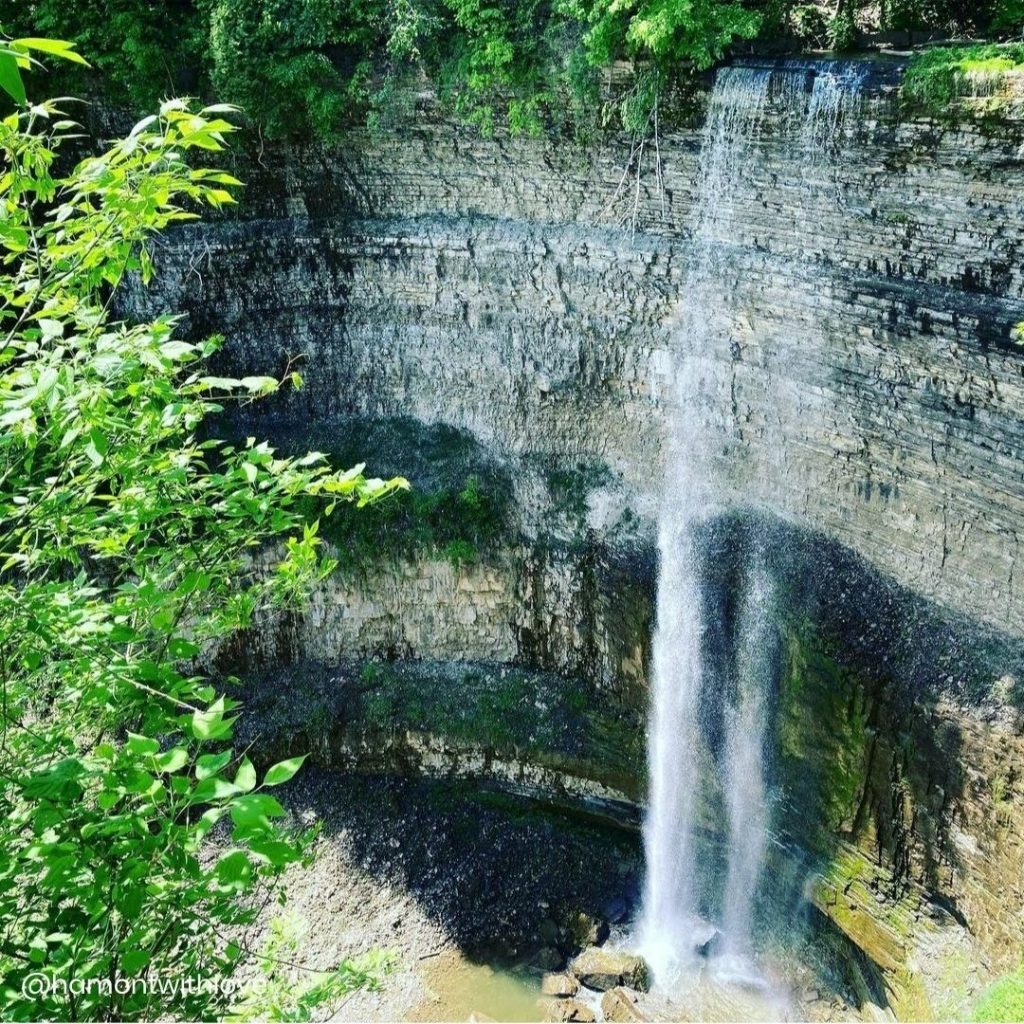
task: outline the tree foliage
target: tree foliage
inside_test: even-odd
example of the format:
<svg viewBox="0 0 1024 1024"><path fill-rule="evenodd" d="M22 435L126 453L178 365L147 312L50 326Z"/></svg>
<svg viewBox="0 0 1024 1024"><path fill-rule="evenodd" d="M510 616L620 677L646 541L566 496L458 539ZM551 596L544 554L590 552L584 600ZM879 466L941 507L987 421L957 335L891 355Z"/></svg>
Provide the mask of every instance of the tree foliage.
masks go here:
<svg viewBox="0 0 1024 1024"><path fill-rule="evenodd" d="M603 65L623 55L667 64L682 62L702 71L720 58L735 38L750 38L756 34L760 21L759 16L739 3L715 0L592 0L564 0L562 7L590 28L583 39L588 58L594 65Z"/></svg>
<svg viewBox="0 0 1024 1024"><path fill-rule="evenodd" d="M862 29L927 31L939 34L1015 36L1024 31L1024 0L788 0L166 0L77 0L0 0L0 24L28 35L55 35L73 40L96 57L106 95L141 108L171 94L208 92L242 106L267 135L332 138L355 114L375 124L387 119L412 76L425 75L456 114L488 131L503 123L513 132L538 132L548 124L585 133L601 120L621 124L621 103L604 108L598 100L598 70L614 60L633 60L659 95L675 81L720 59L734 42L758 35L793 47L852 49L859 43Z"/></svg>
<svg viewBox="0 0 1024 1024"><path fill-rule="evenodd" d="M91 48L116 95L144 101L181 90L211 87L217 96L241 105L272 135L332 136L354 108L379 119L398 83L411 75L426 73L458 114L488 130L503 119L513 131L537 132L549 119L560 120L567 113L594 115L595 67L612 59L635 59L677 74L709 66L736 37L749 37L757 31L759 0L489 0L178 0L165 6L144 0L90 0L71 6L61 0L0 0L0 22L20 30L63 35Z"/></svg>
<svg viewBox="0 0 1024 1024"><path fill-rule="evenodd" d="M193 166L195 156L223 150L232 108L193 109L173 99L104 151L74 163L71 151L79 129L56 102L20 106L0 122L0 252L0 976L4 1019L118 1019L220 1016L228 996L201 983L230 975L245 955L229 938L275 893L284 867L306 856L310 836L281 826L284 811L272 791L299 770L301 758L275 765L261 776L247 756L230 745L237 708L225 681L210 681L201 674L203 648L247 625L260 607L297 602L333 566L319 549L318 523L308 523L308 502L367 504L404 485L332 470L320 454L285 459L254 438L233 446L209 438L205 422L228 402L251 402L280 386L274 378L215 378L203 366L220 341L192 342L175 337L173 317L132 325L111 318L112 299L126 274L150 275L146 244L162 228L232 202L237 180L219 170ZM17 75L35 50L60 54L61 44L32 39L0 44L0 59ZM123 984L143 975L192 979L188 989ZM273 572L257 571L254 554L269 546L280 555ZM36 999L22 985L39 971L55 986ZM9 75L2 86L17 98L22 91Z"/></svg>

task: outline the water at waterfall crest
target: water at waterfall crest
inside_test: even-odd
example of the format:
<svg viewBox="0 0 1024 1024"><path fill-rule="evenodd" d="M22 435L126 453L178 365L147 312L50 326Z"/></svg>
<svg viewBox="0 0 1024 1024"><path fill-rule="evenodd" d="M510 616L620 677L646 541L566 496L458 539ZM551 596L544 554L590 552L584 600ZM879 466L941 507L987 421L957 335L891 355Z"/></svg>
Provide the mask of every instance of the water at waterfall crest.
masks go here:
<svg viewBox="0 0 1024 1024"><path fill-rule="evenodd" d="M769 710L773 686L774 584L759 544L747 556L727 650L715 650L723 630L708 620L706 546L702 542L707 526L735 500L720 483L715 463L729 413L720 397L721 353L729 348L729 311L722 302L733 267L737 210L750 183L761 125L773 103L797 126L797 156L808 175L822 179L821 169L834 161L834 140L846 113L858 98L861 78L855 66L829 62L814 67L729 67L717 73L701 140L697 199L693 215L691 256L674 337L668 471L659 525L660 566L652 670L652 699L648 733L649 795L644 837L647 870L638 940L659 985L669 983L692 963L711 932L708 914L721 933L715 945L720 962L740 971L751 962L756 902L771 827ZM701 865L697 839L707 792L717 792L726 844L721 865ZM715 743L707 738L711 721L717 722ZM714 661L729 659L728 673ZM732 680L723 695L721 679Z"/></svg>

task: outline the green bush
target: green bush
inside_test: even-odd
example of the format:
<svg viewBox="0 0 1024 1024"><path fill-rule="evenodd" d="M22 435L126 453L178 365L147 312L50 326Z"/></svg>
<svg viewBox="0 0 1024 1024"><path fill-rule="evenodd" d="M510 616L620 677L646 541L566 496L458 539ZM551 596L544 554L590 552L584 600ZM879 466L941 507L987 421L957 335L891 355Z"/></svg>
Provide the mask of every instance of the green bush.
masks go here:
<svg viewBox="0 0 1024 1024"><path fill-rule="evenodd" d="M378 44L385 13L385 3L362 0L214 0L210 3L208 45L211 81L216 94L238 104L255 116L271 136L282 136L300 132L330 138L344 122L349 111L367 100L373 53Z"/></svg>
<svg viewBox="0 0 1024 1024"><path fill-rule="evenodd" d="M15 34L67 39L88 55L95 71L61 64L48 71L50 94L89 91L100 85L114 102L129 102L135 110L150 109L169 96L197 93L203 84L206 67L205 19L202 5L185 0L156 3L148 0L37 0L0 0L0 25Z"/></svg>
<svg viewBox="0 0 1024 1024"><path fill-rule="evenodd" d="M832 19L829 25L828 34L830 47L834 50L840 52L847 52L855 49L859 36L854 9L852 3L846 3Z"/></svg>
<svg viewBox="0 0 1024 1024"><path fill-rule="evenodd" d="M928 31L951 35L972 35L989 31L992 27L1000 6L1005 6L1006 0L932 0L887 0L881 7L881 28L909 31Z"/></svg>
<svg viewBox="0 0 1024 1024"><path fill-rule="evenodd" d="M1024 0L1002 0L997 5L992 21L991 30L1008 35L1019 35L1024 34Z"/></svg>
<svg viewBox="0 0 1024 1024"><path fill-rule="evenodd" d="M333 139L344 125L361 121L378 126L392 122L407 92L401 86L425 74L450 110L487 133L502 125L513 133L535 134L550 126L588 136L601 121L636 131L648 130L652 102L685 76L713 65L738 38L786 39L791 45L851 49L857 44L857 16L865 4L850 0L828 21L833 5L799 0L379 0L78 0L0 0L0 23L24 35L49 34L72 40L94 55L97 74L69 68L55 85L60 90L101 86L110 97L138 108L182 91L210 95L240 105L268 136ZM877 27L957 34L1020 33L1024 24L1024 0L885 0L878 13ZM600 102L599 72L609 61L635 60L643 71L638 86L604 107Z"/></svg>
<svg viewBox="0 0 1024 1024"><path fill-rule="evenodd" d="M546 125L574 121L579 128L596 119L596 67L623 58L640 60L673 75L707 67L721 56L734 38L755 35L760 16L736 0L632 0L393 0L172 0L164 5L146 0L84 0L76 5L57 0L0 0L0 22L28 36L46 31L78 42L95 54L103 86L112 98L138 107L170 93L213 90L217 98L239 104L270 136L335 137L341 125L363 117L382 124L400 91L396 85L412 75L426 73L455 113L487 132L502 123L513 133L537 133Z"/></svg>
<svg viewBox="0 0 1024 1024"><path fill-rule="evenodd" d="M813 48L823 48L830 44L829 25L820 7L812 4L800 4L793 9L794 30L798 38L804 41Z"/></svg>
<svg viewBox="0 0 1024 1024"><path fill-rule="evenodd" d="M302 756L276 764L260 777L245 752L231 746L238 704L196 667L203 652L248 626L259 608L295 606L334 565L321 551L316 521L300 502L367 504L403 483L365 480L358 471L332 472L320 454L283 458L253 438L235 447L201 434L227 401L248 402L277 390L278 380L255 376L231 379L209 375L207 361L220 342L176 339L172 316L145 323L119 323L110 312L110 297L129 273L150 280L153 234L208 207L230 205L237 180L197 159L224 150L231 111L169 100L120 140L76 162L80 133L56 101L28 104L21 74L37 53L80 59L61 41L0 39L0 85L16 109L1 120L0 237L0 652L0 921L0 1011L4 1020L223 1019L230 993L207 983L230 977L252 952L230 934L250 923L278 889L284 869L309 855L310 833L280 824L286 810L268 790L288 781L301 766ZM280 544L283 556L268 570L253 567L252 549ZM138 987L133 982L147 973L188 982L187 987ZM40 994L22 986L39 973L52 983ZM362 976L341 974L326 996Z"/></svg>
<svg viewBox="0 0 1024 1024"><path fill-rule="evenodd" d="M486 478L471 473L460 486L417 487L395 495L369 512L351 515L349 509L339 508L322 526L323 536L333 544L339 564L350 569L372 566L384 559L410 558L421 553L440 554L456 565L475 562L481 553L506 535L510 497L503 481L497 475ZM308 506L312 517L318 514L311 502Z"/></svg>

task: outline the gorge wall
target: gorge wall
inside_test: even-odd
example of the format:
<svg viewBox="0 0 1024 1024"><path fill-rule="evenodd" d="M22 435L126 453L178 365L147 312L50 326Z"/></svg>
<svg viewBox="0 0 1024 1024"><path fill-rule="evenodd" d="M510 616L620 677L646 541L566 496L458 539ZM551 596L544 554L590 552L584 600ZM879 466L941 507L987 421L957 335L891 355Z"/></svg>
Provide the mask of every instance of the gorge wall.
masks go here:
<svg viewBox="0 0 1024 1024"><path fill-rule="evenodd" d="M637 178L627 137L584 148L563 139L486 138L441 118L425 94L413 122L379 134L352 130L338 147L253 151L238 171L248 183L239 218L183 227L160 242L157 286L126 297L135 310L180 309L190 334L225 333L224 367L276 374L301 354L305 388L274 399L250 428L289 447L333 449L354 423L404 420L458 428L512 491L502 535L463 563L428 549L332 577L304 613L266 618L220 659L264 673L276 694L307 689L275 742L317 741L326 760L347 764L388 755L388 764L510 777L509 749L549 771L535 786L607 805L635 802L643 791L642 738L655 574L653 526L663 475L671 345L688 253L699 133L683 119L645 149ZM815 784L788 787L780 843L805 847L822 866L813 905L864 952L901 1015L923 1015L933 994L913 980L928 945L983 960L980 976L1016 967L1024 931L1024 779L1020 770L1024 669L1024 352L1011 330L1024 316L1024 122L1010 117L942 121L902 115L896 97L898 61L873 63L860 113L836 135L837 159L806 165L799 127L771 103L751 153L743 207L733 212L736 278L720 283L731 328L722 349L706 353L713 388L706 398L722 479L741 511L712 530L726 594L731 558L753 527L772 534L787 595L779 708L780 776ZM465 695L479 718L477 736L451 727L453 710L435 697L446 685ZM414 451L364 451L373 472L403 472ZM507 715L528 721L522 733L495 727ZM936 938L948 923L967 945Z"/></svg>
<svg viewBox="0 0 1024 1024"><path fill-rule="evenodd" d="M285 354L304 354L306 388L286 402L291 416L404 415L463 426L508 461L535 455L603 461L615 477L619 499L596 502L594 526L607 525L625 505L647 514L659 483L671 318L679 300L695 176L695 131L662 133L660 191L650 150L645 151L635 234L627 223L638 191L630 175L615 199L629 150L627 139L587 151L558 140L488 138L424 115L411 127L378 137L353 131L337 149L265 153L242 173L249 183L241 220L179 231L160 257L162 287L189 316L192 330L225 332L233 359L250 369L280 370ZM719 424L727 476L745 503L762 504L835 537L919 593L1019 637L1024 634L1024 608L1016 566L1024 510L1019 459L1024 376L1010 327L1024 318L1022 125L900 120L884 86L867 97L862 117L841 140L840 165L809 181L801 171L800 140L783 120L767 124L749 166L757 202L734 213L741 262L730 305L738 311L729 349L709 354L720 366Z"/></svg>

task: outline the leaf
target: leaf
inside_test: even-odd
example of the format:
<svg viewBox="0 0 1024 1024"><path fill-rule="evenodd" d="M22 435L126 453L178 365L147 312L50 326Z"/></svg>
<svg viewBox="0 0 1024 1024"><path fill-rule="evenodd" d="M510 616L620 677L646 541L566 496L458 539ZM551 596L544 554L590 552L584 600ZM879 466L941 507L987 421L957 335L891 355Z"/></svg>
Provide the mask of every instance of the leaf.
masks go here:
<svg viewBox="0 0 1024 1024"><path fill-rule="evenodd" d="M234 786L241 792L248 792L255 788L257 781L257 777L255 769L250 760L246 756L243 760L239 768L234 781Z"/></svg>
<svg viewBox="0 0 1024 1024"><path fill-rule="evenodd" d="M174 773L180 770L188 763L188 754L184 747L179 746L171 749L157 756L155 762L159 771L169 773Z"/></svg>
<svg viewBox="0 0 1024 1024"><path fill-rule="evenodd" d="M150 961L150 952L140 949L130 950L122 955L120 963L121 973L128 976L133 976L139 973Z"/></svg>
<svg viewBox="0 0 1024 1024"><path fill-rule="evenodd" d="M199 782L191 794L190 803L203 803L215 800L222 800L237 795L238 789L234 784L219 776L211 776Z"/></svg>
<svg viewBox="0 0 1024 1024"><path fill-rule="evenodd" d="M224 719L225 709L224 698L220 697L205 711L197 711L193 713L191 721L192 730L195 737L200 740L213 740L226 738L230 733L234 719Z"/></svg>
<svg viewBox="0 0 1024 1024"><path fill-rule="evenodd" d="M218 882L223 886L240 890L245 888L253 876L253 868L244 850L233 850L220 858L215 868L215 872Z"/></svg>
<svg viewBox="0 0 1024 1024"><path fill-rule="evenodd" d="M174 98L164 101L160 106L159 111L161 116L166 116L171 113L177 111L184 111L188 105L186 100L179 98Z"/></svg>
<svg viewBox="0 0 1024 1024"><path fill-rule="evenodd" d="M274 867L281 867L301 859L301 853L293 846L280 840L272 839L257 834L249 842L249 846L252 852L265 859Z"/></svg>
<svg viewBox="0 0 1024 1024"><path fill-rule="evenodd" d="M254 826L270 827L269 818L284 815L284 808L272 797L259 793L251 793L237 798L231 803L230 810L231 817L235 824L244 828Z"/></svg>
<svg viewBox="0 0 1024 1024"><path fill-rule="evenodd" d="M276 786L287 782L296 774L308 755L303 755L279 762L271 767L267 772L264 778L264 786Z"/></svg>
<svg viewBox="0 0 1024 1024"><path fill-rule="evenodd" d="M195 833L200 839L218 822L225 812L225 808L221 807L213 807L204 812L199 821L195 827Z"/></svg>
<svg viewBox="0 0 1024 1024"><path fill-rule="evenodd" d="M246 389L251 393L264 395L269 394L276 390L278 386L278 382L275 378L267 376L249 376L243 378L238 382L240 386Z"/></svg>
<svg viewBox="0 0 1024 1024"><path fill-rule="evenodd" d="M135 124L128 136L129 139L135 138L158 120L157 115L148 115Z"/></svg>
<svg viewBox="0 0 1024 1024"><path fill-rule="evenodd" d="M114 807L122 797L117 791L105 790L99 793L96 798L98 806L104 811L108 811Z"/></svg>
<svg viewBox="0 0 1024 1024"><path fill-rule="evenodd" d="M155 754L159 751L160 745L157 740L129 732L128 734L129 738L125 746L126 752L133 755L144 756Z"/></svg>
<svg viewBox="0 0 1024 1024"><path fill-rule="evenodd" d="M225 767L232 757L232 750L227 750L215 755L211 754L200 756L197 760L195 773L198 780L202 780L215 774Z"/></svg>
<svg viewBox="0 0 1024 1024"><path fill-rule="evenodd" d="M168 642L167 651L170 657L176 659L185 659L193 657L198 653L200 649L198 645L191 641L186 640L182 638L174 638Z"/></svg>
<svg viewBox="0 0 1024 1024"><path fill-rule="evenodd" d="M193 355L196 351L196 346L180 340L172 340L162 345L160 349L161 353L165 358L176 361Z"/></svg>
<svg viewBox="0 0 1024 1024"><path fill-rule="evenodd" d="M37 321L42 333L43 340L46 341L63 336L65 325L60 321L42 317Z"/></svg>
<svg viewBox="0 0 1024 1024"><path fill-rule="evenodd" d="M68 41L53 39L29 37L11 40L11 46L42 52L85 66L89 66L87 61L74 50L74 44Z"/></svg>
<svg viewBox="0 0 1024 1024"><path fill-rule="evenodd" d="M0 87L17 103L21 104L25 103L27 98L23 81L14 56L8 53L0 53Z"/></svg>

